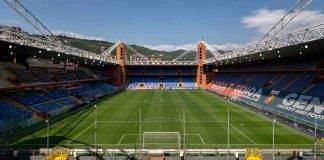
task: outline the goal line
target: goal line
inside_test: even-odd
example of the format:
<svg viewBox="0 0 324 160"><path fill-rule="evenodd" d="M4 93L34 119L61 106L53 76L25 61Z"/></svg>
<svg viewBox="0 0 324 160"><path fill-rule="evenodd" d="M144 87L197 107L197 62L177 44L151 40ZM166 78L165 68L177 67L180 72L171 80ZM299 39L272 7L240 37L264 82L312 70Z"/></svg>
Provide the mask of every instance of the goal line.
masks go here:
<svg viewBox="0 0 324 160"><path fill-rule="evenodd" d="M128 144L129 142L124 143L123 140L124 142L126 138L127 139L131 137L135 137L138 138L139 134L123 134L121 138L119 140L117 144L117 145L122 144ZM186 137L190 137L194 136L195 138L196 139L200 141L200 143L197 140L197 143L202 144L205 144L205 142L203 138L200 134L196 133L198 134L186 134ZM147 142L146 140L146 144L150 143L152 144L156 143L154 144L158 144L159 142ZM175 133L179 133L180 135L180 142L181 144L181 139L183 135L178 132L173 132ZM176 142L171 142L168 144L173 143L178 143ZM141 138L143 138L143 133L142 136ZM155 138L159 139L158 137ZM166 142L165 142L166 144L168 143ZM144 144L145 146L145 141ZM160 131L159 133L161 133ZM169 131L168 133L170 133ZM161 143L162 143L161 141L160 144Z"/></svg>

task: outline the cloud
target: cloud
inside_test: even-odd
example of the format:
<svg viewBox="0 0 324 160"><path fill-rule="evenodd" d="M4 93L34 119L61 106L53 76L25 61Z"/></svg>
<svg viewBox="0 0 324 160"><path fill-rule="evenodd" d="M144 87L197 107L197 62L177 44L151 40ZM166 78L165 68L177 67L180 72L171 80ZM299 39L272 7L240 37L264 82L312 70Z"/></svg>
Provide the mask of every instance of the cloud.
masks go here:
<svg viewBox="0 0 324 160"><path fill-rule="evenodd" d="M268 32L274 25L276 23L286 14L287 10L283 9L277 9L272 10L265 8L254 11L250 15L246 16L241 19L242 24L247 28L257 29L255 30L260 34L264 34ZM321 11L311 10L304 10L284 28L285 29L278 34L285 34L308 27L315 25L324 23L324 15ZM181 49L186 50L196 50L196 44L186 44L182 45L145 45L145 47L156 50L165 51L172 51ZM214 44L209 45L213 47L218 50L228 50L240 48L248 46L255 43L259 39L258 37L254 37L251 42L245 43L236 43Z"/></svg>
<svg viewBox="0 0 324 160"><path fill-rule="evenodd" d="M78 33L66 31L62 31L56 30L58 31L53 31L53 34L57 35L61 35L69 37L77 38L82 39L91 40L106 41L106 39L102 37L91 36Z"/></svg>
<svg viewBox="0 0 324 160"><path fill-rule="evenodd" d="M186 44L182 45L145 45L143 46L154 50L164 51L168 51L183 50L195 50L196 47L195 44Z"/></svg>
<svg viewBox="0 0 324 160"><path fill-rule="evenodd" d="M258 31L256 32L263 34L270 30L274 25L277 22L285 15L287 11L283 9L274 10L270 10L265 8L264 9L260 9L247 16L243 17L241 21L247 28L254 28ZM289 23L283 31L282 33L286 33L294 31L305 28L310 26L319 24L324 23L324 14L319 11L310 10L307 10L303 11Z"/></svg>
<svg viewBox="0 0 324 160"><path fill-rule="evenodd" d="M196 44L192 43L193 44L176 45L143 45L146 47L154 50L165 51L173 51L182 49L183 50L187 50L196 51L197 49ZM232 43L226 43L220 45L212 44L209 45L218 50L228 50L240 48L245 46L248 44Z"/></svg>

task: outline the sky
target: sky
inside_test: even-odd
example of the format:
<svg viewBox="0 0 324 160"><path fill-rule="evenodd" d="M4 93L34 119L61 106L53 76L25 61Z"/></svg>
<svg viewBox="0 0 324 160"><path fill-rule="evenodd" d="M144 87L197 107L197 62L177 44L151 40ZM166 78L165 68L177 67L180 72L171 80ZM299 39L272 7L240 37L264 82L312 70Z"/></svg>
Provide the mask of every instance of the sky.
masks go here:
<svg viewBox="0 0 324 160"><path fill-rule="evenodd" d="M103 40L114 42L121 40L129 44L143 45L152 49L171 51L171 50L196 48L194 46L203 36L205 41L210 44L219 49L227 49L239 47L245 45L254 40L258 39L270 29L293 5L298 0L19 0L37 17L55 34L60 34L87 39ZM282 33L286 33L309 26L324 23L324 0L313 0L309 7L291 22ZM31 26L3 1L0 1L0 24L19 26L25 30L32 33L37 33Z"/></svg>

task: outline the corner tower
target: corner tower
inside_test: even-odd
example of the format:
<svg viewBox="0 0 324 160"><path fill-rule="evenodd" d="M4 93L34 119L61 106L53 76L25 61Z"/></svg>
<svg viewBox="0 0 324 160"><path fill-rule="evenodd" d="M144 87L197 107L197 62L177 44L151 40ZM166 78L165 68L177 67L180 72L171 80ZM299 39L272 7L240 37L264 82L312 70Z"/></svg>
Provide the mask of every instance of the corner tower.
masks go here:
<svg viewBox="0 0 324 160"><path fill-rule="evenodd" d="M116 48L116 57L118 64L116 76L116 84L119 86L125 86L126 84L126 71L125 64L126 56L126 52L125 45L122 43L120 43Z"/></svg>
<svg viewBox="0 0 324 160"><path fill-rule="evenodd" d="M206 47L201 40L197 45L197 63L196 82L198 87L200 87L205 88L206 84L206 73L204 71L203 65L204 65L206 58L207 52Z"/></svg>

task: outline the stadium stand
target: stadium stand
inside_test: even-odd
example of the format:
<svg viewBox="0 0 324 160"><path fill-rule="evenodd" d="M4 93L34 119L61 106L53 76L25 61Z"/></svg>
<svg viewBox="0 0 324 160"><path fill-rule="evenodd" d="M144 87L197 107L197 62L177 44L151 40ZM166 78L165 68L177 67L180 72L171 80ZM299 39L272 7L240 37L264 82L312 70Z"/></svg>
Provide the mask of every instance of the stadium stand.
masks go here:
<svg viewBox="0 0 324 160"><path fill-rule="evenodd" d="M49 60L31 58L25 61L25 57L18 57L17 62L2 60L0 63L0 87L2 91L0 94L1 99L0 104L0 131L5 131L12 127L26 127L36 123L46 115L56 116L76 107L78 107L95 100L100 97L111 94L112 94L120 89L110 84L108 81L109 76L107 76L103 69L94 70L90 70L87 65L76 67L65 67L64 63L54 62L58 65L42 65Z"/></svg>
<svg viewBox="0 0 324 160"><path fill-rule="evenodd" d="M64 97L68 95L67 91L63 89L56 89L58 90L49 91L46 93L44 95L54 100L57 99Z"/></svg>
<svg viewBox="0 0 324 160"><path fill-rule="evenodd" d="M21 126L25 120L32 118L32 113L22 109L18 108L15 106L7 102L1 101L0 102L0 131L7 129L7 128L12 126L13 124Z"/></svg>
<svg viewBox="0 0 324 160"><path fill-rule="evenodd" d="M323 96L324 86L324 84L323 79L322 81L318 83L313 85L306 93L313 95L319 96Z"/></svg>
<svg viewBox="0 0 324 160"><path fill-rule="evenodd" d="M188 89L192 89L196 87L194 80L192 77L185 77L180 80L181 81L182 81L183 88Z"/></svg>
<svg viewBox="0 0 324 160"><path fill-rule="evenodd" d="M55 102L64 106L72 106L76 104L78 102L74 101L71 97L65 97L60 99L55 101Z"/></svg>
<svg viewBox="0 0 324 160"><path fill-rule="evenodd" d="M324 122L321 116L321 110L312 107L321 107L324 97L323 93L324 89L324 80L322 71L323 67L321 64L322 59L308 57L303 63L296 62L296 59L293 58L282 61L273 61L268 64L264 63L221 67L209 83L209 90L218 94L231 98L233 101L238 102L242 105L246 105L264 109L268 114L282 115L276 118L283 119L282 122L287 124L296 128L297 122L299 123L297 128L309 134L313 133L311 127L314 122L314 116L306 113L309 111L315 112L320 115L317 119L317 123L323 127ZM323 131L318 131L318 135L323 135ZM295 107L299 107L297 111ZM288 110L285 108L291 108Z"/></svg>
<svg viewBox="0 0 324 160"><path fill-rule="evenodd" d="M164 82L164 87L168 89L177 88L178 88L178 83L179 85L178 81L179 82L178 78L174 77L168 77L164 78L163 84Z"/></svg>
<svg viewBox="0 0 324 160"><path fill-rule="evenodd" d="M42 112L49 113L52 111L58 110L59 109L63 107L63 106L57 103L53 102L45 102L47 103L43 103L32 106L34 108Z"/></svg>
<svg viewBox="0 0 324 160"><path fill-rule="evenodd" d="M195 67L167 66L148 66L144 67L138 66L134 66L136 67L129 67L127 71L128 71L128 88L131 89L185 89L189 89L194 88L196 87L194 79L194 75Z"/></svg>
<svg viewBox="0 0 324 160"><path fill-rule="evenodd" d="M44 102L48 100L47 98L41 95L40 95L33 91L24 91L22 92L11 92L5 95L7 97L11 99L15 100L20 103L24 105L32 105Z"/></svg>
<svg viewBox="0 0 324 160"><path fill-rule="evenodd" d="M0 26L0 159L17 159L24 154L32 155L36 159L95 159L149 159L153 160L180 159L196 160L211 159L240 159L244 153L247 160L277 159L309 159L302 156L308 156L315 160L318 156L323 159L324 145L324 94L323 23L285 35L288 23L309 7L311 0L297 1L271 29L259 41L248 43L242 47L223 50L221 46L207 44L203 37L197 44L197 50L193 52L191 44L174 51L158 51L135 45L128 45L120 40L115 44L101 40L90 38L80 39L66 35L55 35L26 7L18 1L6 0L7 4L37 30L41 34L24 32L20 27ZM147 91L123 91L126 89L155 89ZM198 89L175 91L170 89ZM123 7L112 6L122 11ZM159 8L156 4L152 10Z"/></svg>

